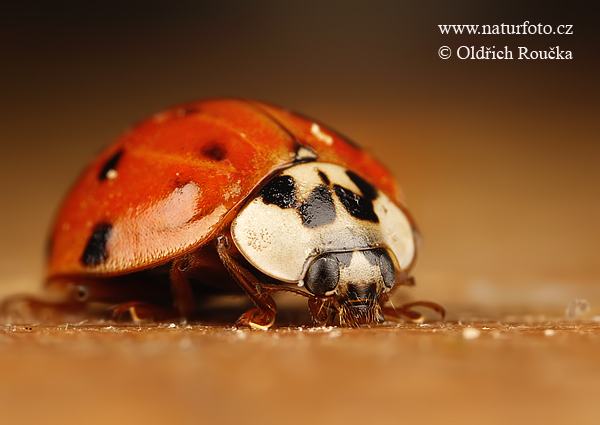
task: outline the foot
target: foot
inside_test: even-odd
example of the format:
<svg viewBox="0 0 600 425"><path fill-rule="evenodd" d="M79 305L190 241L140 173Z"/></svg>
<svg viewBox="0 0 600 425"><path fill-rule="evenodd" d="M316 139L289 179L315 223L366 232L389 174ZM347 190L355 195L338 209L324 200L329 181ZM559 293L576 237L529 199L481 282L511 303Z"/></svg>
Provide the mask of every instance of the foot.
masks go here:
<svg viewBox="0 0 600 425"><path fill-rule="evenodd" d="M437 303L425 301L414 302L405 304L398 307L388 306L383 306L382 311L385 317L394 320L402 319L403 318L413 322L421 322L424 320L424 316L419 312L411 309L415 307L424 307L433 310L439 314L442 320L445 318L445 309Z"/></svg>
<svg viewBox="0 0 600 425"><path fill-rule="evenodd" d="M122 320L128 316L135 323L154 321L163 321L171 319L176 319L181 318L177 310L173 308L166 308L143 302L134 301L120 304L112 308L112 318L118 321Z"/></svg>
<svg viewBox="0 0 600 425"><path fill-rule="evenodd" d="M243 327L248 327L252 329L267 330L272 326L275 320L275 312L267 310L262 310L258 308L254 308L249 310L240 316L236 323L236 326Z"/></svg>

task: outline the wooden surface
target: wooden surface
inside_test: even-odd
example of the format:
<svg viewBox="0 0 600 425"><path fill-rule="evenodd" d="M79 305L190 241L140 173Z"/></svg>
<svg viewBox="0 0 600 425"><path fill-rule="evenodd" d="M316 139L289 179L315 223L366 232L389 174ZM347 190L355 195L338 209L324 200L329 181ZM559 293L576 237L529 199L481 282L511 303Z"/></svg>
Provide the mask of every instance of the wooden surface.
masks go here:
<svg viewBox="0 0 600 425"><path fill-rule="evenodd" d="M3 423L94 424L117 423L163 424L232 423L399 423L504 424L509 423L596 424L600 414L598 402L600 323L593 321L560 321L549 319L538 322L508 322L439 323L383 326L373 329L281 327L268 332L178 324L116 326L112 324L72 324L55 327L39 326L5 326L0 329L0 401Z"/></svg>

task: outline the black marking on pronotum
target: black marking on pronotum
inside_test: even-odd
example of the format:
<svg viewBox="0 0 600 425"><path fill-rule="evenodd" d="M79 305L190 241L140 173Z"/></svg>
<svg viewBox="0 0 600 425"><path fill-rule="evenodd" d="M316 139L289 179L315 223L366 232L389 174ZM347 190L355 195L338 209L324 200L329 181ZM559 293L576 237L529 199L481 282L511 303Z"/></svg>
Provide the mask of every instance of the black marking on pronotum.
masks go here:
<svg viewBox="0 0 600 425"><path fill-rule="evenodd" d="M370 200L374 200L378 195L377 190L370 184L361 177L355 173L347 169L346 173L352 181L359 189L364 197Z"/></svg>
<svg viewBox="0 0 600 425"><path fill-rule="evenodd" d="M335 206L330 192L328 187L323 185L318 185L312 192L309 197L298 209L300 213L304 226L312 228L330 223L334 221L336 216Z"/></svg>
<svg viewBox="0 0 600 425"><path fill-rule="evenodd" d="M106 245L110 237L112 229L112 225L107 223L103 223L96 225L91 236L88 241L81 258L81 263L86 266L96 266L103 263L107 260L108 256Z"/></svg>
<svg viewBox="0 0 600 425"><path fill-rule="evenodd" d="M103 167L100 172L98 176L98 179L102 181L108 179L108 175L111 170L115 170L117 165L119 162L122 156L123 152L123 150L121 150L116 153L110 158L108 160Z"/></svg>
<svg viewBox="0 0 600 425"><path fill-rule="evenodd" d="M336 257L340 266L341 267L347 267L350 265L353 253L354 252L348 251L350 252L338 252L330 254L331 255Z"/></svg>
<svg viewBox="0 0 600 425"><path fill-rule="evenodd" d="M381 248L380 258L379 256L380 264L380 269L385 287L392 288L395 283L396 279L396 269L387 251Z"/></svg>
<svg viewBox="0 0 600 425"><path fill-rule="evenodd" d="M363 254L367 260L371 265L375 265L379 263L379 257L381 254L378 249L374 249L372 250L366 250L362 251Z"/></svg>
<svg viewBox="0 0 600 425"><path fill-rule="evenodd" d="M380 264L382 258L385 257L389 258L389 254L387 252L385 248L372 248L374 249L364 250L361 251L365 257L369 262L371 265L375 265Z"/></svg>
<svg viewBox="0 0 600 425"><path fill-rule="evenodd" d="M395 267L389 255L389 254L385 248L376 248L374 249L361 251L365 257L371 265L379 265L380 271L383 281L384 285L389 288L392 288L395 282L396 276L396 272Z"/></svg>
<svg viewBox="0 0 600 425"><path fill-rule="evenodd" d="M224 159L227 155L227 151L225 147L221 144L217 142L213 142L207 144L202 147L201 151L203 155L211 159L216 161L220 161Z"/></svg>
<svg viewBox="0 0 600 425"><path fill-rule="evenodd" d="M297 204L295 182L292 176L282 175L274 178L263 187L259 193L262 198L264 203L277 205L281 208L288 208L293 207Z"/></svg>
<svg viewBox="0 0 600 425"><path fill-rule="evenodd" d="M336 194L349 214L356 218L373 222L378 224L379 220L378 217L374 211L373 204L371 200L358 195L347 189L339 185L334 185L334 189Z"/></svg>
<svg viewBox="0 0 600 425"><path fill-rule="evenodd" d="M322 171L321 170L317 170L320 178L325 185L330 185L330 181L326 174Z"/></svg>

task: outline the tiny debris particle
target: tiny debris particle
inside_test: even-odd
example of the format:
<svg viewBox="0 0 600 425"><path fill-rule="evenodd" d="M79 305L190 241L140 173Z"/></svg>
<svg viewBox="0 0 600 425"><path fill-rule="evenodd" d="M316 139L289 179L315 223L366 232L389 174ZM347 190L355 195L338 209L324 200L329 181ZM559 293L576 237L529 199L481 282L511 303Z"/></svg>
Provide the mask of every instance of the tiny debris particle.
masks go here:
<svg viewBox="0 0 600 425"><path fill-rule="evenodd" d="M470 340L478 338L480 336L481 332L479 329L467 327L468 328L464 328L462 333L464 339Z"/></svg>
<svg viewBox="0 0 600 425"><path fill-rule="evenodd" d="M335 330L331 332L330 332L328 336L331 338L338 338L342 336L342 332L339 330Z"/></svg>
<svg viewBox="0 0 600 425"><path fill-rule="evenodd" d="M565 314L568 319L574 319L588 312L589 312L590 308L589 304L587 300L583 300L573 300L568 306L566 310Z"/></svg>
<svg viewBox="0 0 600 425"><path fill-rule="evenodd" d="M115 179L118 175L118 173L115 169L111 169L107 171L106 176L107 179L111 180Z"/></svg>
<svg viewBox="0 0 600 425"><path fill-rule="evenodd" d="M551 329L548 329L544 330L544 335L547 336L552 336L556 334L555 330Z"/></svg>

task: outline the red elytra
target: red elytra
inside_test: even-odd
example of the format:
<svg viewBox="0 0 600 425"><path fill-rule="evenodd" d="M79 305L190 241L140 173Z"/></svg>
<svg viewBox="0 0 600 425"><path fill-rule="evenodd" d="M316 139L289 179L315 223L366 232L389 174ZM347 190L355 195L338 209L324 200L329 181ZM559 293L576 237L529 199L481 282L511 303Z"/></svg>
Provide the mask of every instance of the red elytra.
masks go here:
<svg viewBox="0 0 600 425"><path fill-rule="evenodd" d="M330 138L317 138L311 130L315 122L283 109L250 100L219 99L186 104L158 114L136 126L115 142L93 161L70 192L58 214L52 233L47 276L48 283L66 277L93 275L124 274L165 263L206 243L233 217L227 215L244 201L259 183L276 169L292 162L300 146L309 147L323 160L353 169L394 200L400 202L400 192L390 173L366 151L351 143L345 138L321 125L318 130ZM110 254L105 262L91 267L80 260L94 229L100 223L112 223L112 232L106 248ZM118 178L101 180L97 178L109 160L119 152L123 152L118 161ZM184 186L192 181L198 189Z"/></svg>
<svg viewBox="0 0 600 425"><path fill-rule="evenodd" d="M399 189L388 171L366 151L325 126L284 109L251 100L231 99L213 99L182 105L156 115L136 126L111 145L92 162L73 187L59 211L50 238L46 283L49 288L63 290L64 302L47 302L31 297L15 297L2 305L4 312L15 300L26 301L33 309L50 307L59 310L84 310L89 302L113 303L113 316L118 317L127 311L135 318L189 318L194 311L198 295L244 291L257 306L241 316L237 324L264 329L273 325L277 306L269 294L280 291L290 291L308 298L309 309L315 322L325 324L338 314L341 325L369 324L382 321L384 315L401 316L416 320L423 316L410 309L415 306L429 307L444 315L443 307L429 302L417 302L394 308L384 306L394 288L415 282L407 275L415 261L414 226L401 202ZM310 280L309 293L296 287L287 287L260 270L254 270L231 239L231 225L237 214L255 198L266 211L273 207L286 227L290 208L298 213L299 232L314 232L312 228L321 224L302 224L301 218L307 202L284 205L278 199L263 194L256 198L258 191L290 180L289 171L304 174L317 171L322 181L313 193L324 193L316 202L322 204L325 222L330 223L338 213L345 217L337 225L351 242L356 235L364 241L403 238L408 241L408 261L401 267L390 255L389 246L365 245L314 252L305 271ZM397 235L395 229L380 230L379 218L401 225ZM338 236L317 232L317 240L332 241ZM352 270L366 282L354 282L346 270ZM345 230L345 223L357 223L357 232ZM342 280L332 296L332 277ZM333 181L317 167L330 170ZM303 281L286 280L302 286ZM345 180L346 188L336 184ZM318 164L305 166L306 161Z"/></svg>

